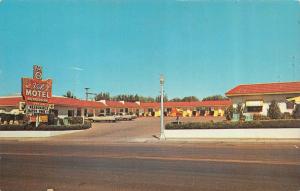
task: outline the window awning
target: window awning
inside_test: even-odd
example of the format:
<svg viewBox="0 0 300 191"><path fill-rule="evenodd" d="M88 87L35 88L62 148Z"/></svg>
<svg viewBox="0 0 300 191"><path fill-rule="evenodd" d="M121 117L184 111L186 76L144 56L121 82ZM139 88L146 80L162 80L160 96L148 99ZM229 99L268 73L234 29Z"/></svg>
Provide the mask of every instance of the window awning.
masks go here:
<svg viewBox="0 0 300 191"><path fill-rule="evenodd" d="M263 106L263 101L246 101L246 107L252 107L259 106Z"/></svg>
<svg viewBox="0 0 300 191"><path fill-rule="evenodd" d="M296 97L287 99L289 101L293 101L297 104L300 104L300 96Z"/></svg>

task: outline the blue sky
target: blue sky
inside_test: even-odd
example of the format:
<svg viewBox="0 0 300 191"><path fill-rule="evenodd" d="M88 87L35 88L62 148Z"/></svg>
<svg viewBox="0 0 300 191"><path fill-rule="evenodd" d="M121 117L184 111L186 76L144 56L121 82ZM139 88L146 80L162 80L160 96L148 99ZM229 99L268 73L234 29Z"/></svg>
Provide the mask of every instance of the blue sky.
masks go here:
<svg viewBox="0 0 300 191"><path fill-rule="evenodd" d="M0 95L7 95L21 91L21 76L32 77L32 64L42 65L44 69L44 78L53 78L53 94L62 95L68 90L73 91L77 97L83 97L84 87L90 87L93 92L109 92L114 95L124 93L140 94L147 96L155 96L159 94L159 74L164 73L166 80L166 92L169 98L194 95L200 98L214 94L223 94L228 90L239 84L285 81L300 81L300 1L294 1L121 1L117 0L111 1L89 0L85 1L69 0L65 1L51 0L40 1L36 0L19 1L13 0L0 0Z"/></svg>

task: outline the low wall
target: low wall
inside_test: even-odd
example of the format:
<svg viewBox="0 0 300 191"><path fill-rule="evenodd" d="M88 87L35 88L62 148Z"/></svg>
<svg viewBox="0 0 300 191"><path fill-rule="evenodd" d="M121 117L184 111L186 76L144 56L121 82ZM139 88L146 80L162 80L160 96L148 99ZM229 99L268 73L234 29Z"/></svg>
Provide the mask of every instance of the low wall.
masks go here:
<svg viewBox="0 0 300 191"><path fill-rule="evenodd" d="M257 139L300 139L300 128L282 128L270 129L264 128L266 129L191 129L169 130L165 130L164 132L166 139L192 139L203 138L207 139L212 138L240 139L247 138L252 139L250 138Z"/></svg>
<svg viewBox="0 0 300 191"><path fill-rule="evenodd" d="M43 137L50 137L60 135L73 133L78 132L84 131L82 130L66 130L64 131L0 131L0 138L12 138L21 137L26 138Z"/></svg>

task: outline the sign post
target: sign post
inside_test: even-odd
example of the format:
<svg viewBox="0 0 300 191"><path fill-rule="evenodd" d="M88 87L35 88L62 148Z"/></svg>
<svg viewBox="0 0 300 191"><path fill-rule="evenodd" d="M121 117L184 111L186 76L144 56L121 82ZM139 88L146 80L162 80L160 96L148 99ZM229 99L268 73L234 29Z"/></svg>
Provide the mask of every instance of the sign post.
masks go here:
<svg viewBox="0 0 300 191"><path fill-rule="evenodd" d="M33 78L22 78L22 95L25 101L26 109L26 113L31 115L35 117L36 127L39 125L41 115L47 115L49 112L49 100L52 96L52 79L42 80L42 67L40 66L34 65L33 68Z"/></svg>

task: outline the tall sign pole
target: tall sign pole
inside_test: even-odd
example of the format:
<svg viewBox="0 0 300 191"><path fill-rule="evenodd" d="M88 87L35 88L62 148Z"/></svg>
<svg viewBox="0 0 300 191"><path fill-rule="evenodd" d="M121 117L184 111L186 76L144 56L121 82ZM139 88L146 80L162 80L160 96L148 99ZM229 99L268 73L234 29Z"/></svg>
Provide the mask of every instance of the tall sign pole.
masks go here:
<svg viewBox="0 0 300 191"><path fill-rule="evenodd" d="M161 94L160 99L161 97L160 103L161 101L160 106L160 130L161 130L160 134L160 138L161 140L165 139L164 130L164 108L163 104L164 100L164 76L162 75L160 75L160 82Z"/></svg>

